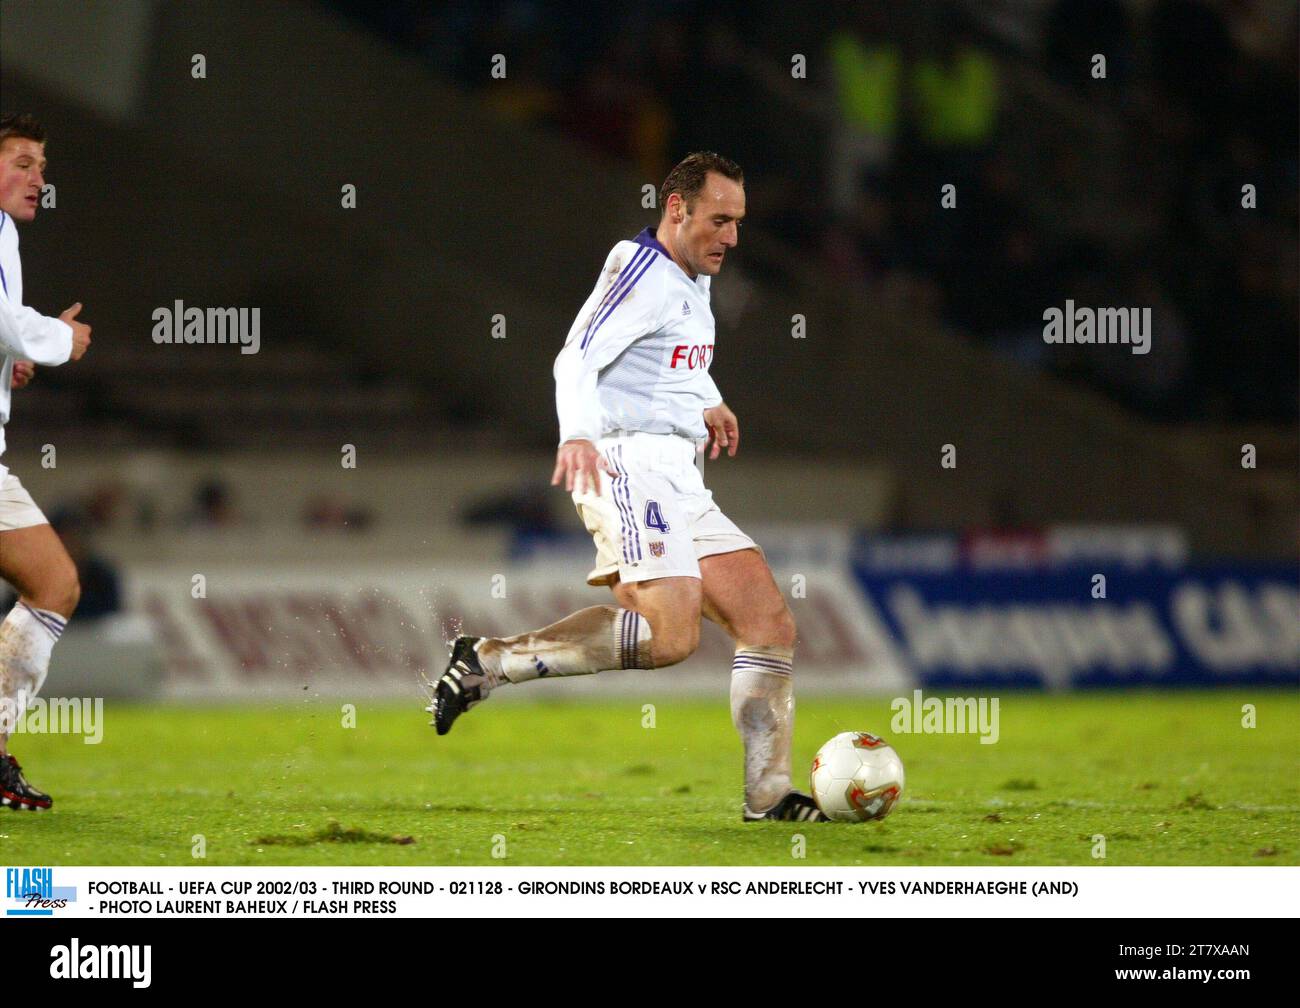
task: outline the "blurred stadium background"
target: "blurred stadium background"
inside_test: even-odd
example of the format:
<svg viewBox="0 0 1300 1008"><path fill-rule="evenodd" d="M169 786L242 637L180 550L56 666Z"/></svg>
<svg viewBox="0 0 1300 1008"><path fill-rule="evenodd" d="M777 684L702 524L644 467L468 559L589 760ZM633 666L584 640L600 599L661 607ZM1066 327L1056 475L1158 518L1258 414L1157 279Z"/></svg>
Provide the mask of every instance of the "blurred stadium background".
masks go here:
<svg viewBox="0 0 1300 1008"><path fill-rule="evenodd" d="M5 459L64 533L82 568L83 606L57 655L46 692L226 697L367 691L398 696L445 662L443 644L459 621L476 632L519 632L610 596L582 583L594 552L565 493L549 486L556 438L551 363L611 244L659 218L642 198L689 149L718 149L745 167L750 211L739 252L713 288L719 343L712 374L743 425L740 455L703 465L720 506L764 546L800 624L803 688L886 690L950 686L1296 682L1300 669L1297 491L1297 18L1295 3L1172 0L999 0L894 4L685 3L592 6L540 2L4 2L0 7L0 104L44 120L56 203L22 232L27 301L49 315L80 299L96 341L82 363L40 372L15 399ZM1065 303L1152 308L1152 351L1045 344L1041 313ZM261 349L153 343L152 311L175 303L261 308ZM722 687L728 642L710 625L699 654L658 685ZM615 675L534 687L577 693L644 686L644 681ZM957 207L940 208L943 184L956 185Z"/></svg>

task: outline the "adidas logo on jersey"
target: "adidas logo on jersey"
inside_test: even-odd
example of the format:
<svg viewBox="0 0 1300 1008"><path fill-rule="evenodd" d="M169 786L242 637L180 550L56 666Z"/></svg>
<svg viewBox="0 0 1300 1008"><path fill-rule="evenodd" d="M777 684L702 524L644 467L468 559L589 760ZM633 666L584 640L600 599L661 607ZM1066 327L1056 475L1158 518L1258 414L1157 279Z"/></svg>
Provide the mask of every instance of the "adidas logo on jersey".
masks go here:
<svg viewBox="0 0 1300 1008"><path fill-rule="evenodd" d="M682 316L688 316L692 314L691 309L688 302L684 300L682 307Z"/></svg>

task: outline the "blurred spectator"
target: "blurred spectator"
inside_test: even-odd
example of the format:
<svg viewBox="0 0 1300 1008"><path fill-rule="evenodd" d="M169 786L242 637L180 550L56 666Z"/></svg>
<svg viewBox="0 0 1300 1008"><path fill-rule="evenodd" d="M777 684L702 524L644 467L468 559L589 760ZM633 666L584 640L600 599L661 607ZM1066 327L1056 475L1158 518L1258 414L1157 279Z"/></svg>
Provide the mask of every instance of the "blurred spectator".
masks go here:
<svg viewBox="0 0 1300 1008"><path fill-rule="evenodd" d="M195 491L193 508L185 523L191 528L227 528L240 524L241 519L233 504L231 491L227 483L215 477L202 482Z"/></svg>
<svg viewBox="0 0 1300 1008"><path fill-rule="evenodd" d="M462 514L462 520L469 526L503 525L517 533L552 533L558 530L551 504L551 497L547 487L529 482L510 492L481 500L466 506Z"/></svg>
<svg viewBox="0 0 1300 1008"><path fill-rule="evenodd" d="M973 35L963 28L944 36L944 44L938 52L921 56L914 70L912 79L919 137L926 146L937 152L962 154L984 151L993 139L1000 102L1000 89L996 62L988 51L978 44Z"/></svg>
<svg viewBox="0 0 1300 1008"><path fill-rule="evenodd" d="M1189 349L1185 322L1178 307L1166 297L1154 272L1135 263L1122 272L1133 277L1133 282L1127 290L1118 290L1107 298L1141 309L1151 309L1151 340L1149 353L1136 356L1123 347L1107 347L1105 352L1090 355L1087 360L1089 370L1098 384L1112 392L1121 401L1154 417L1171 420L1186 419L1188 382L1190 375Z"/></svg>
<svg viewBox="0 0 1300 1008"><path fill-rule="evenodd" d="M1051 9L1044 26L1044 54L1046 71L1059 83L1072 89L1085 91L1091 96L1116 92L1114 87L1104 89L1088 86L1092 79L1092 62L1095 54L1106 56L1107 82L1123 85L1130 79L1133 60L1133 47L1129 14L1122 0L1058 0Z"/></svg>
<svg viewBox="0 0 1300 1008"><path fill-rule="evenodd" d="M93 488L85 498L84 513L87 524L94 530L108 530L116 526L125 503L126 495L123 485L117 481L106 481Z"/></svg>
<svg viewBox="0 0 1300 1008"><path fill-rule="evenodd" d="M578 91L566 96L564 124L571 134L597 151L613 157L628 157L632 154L637 106L636 86L624 75L623 68L613 52L608 52L582 77Z"/></svg>
<svg viewBox="0 0 1300 1008"><path fill-rule="evenodd" d="M503 116L520 123L546 123L558 121L564 102L562 95L545 80L540 68L541 61L537 49L527 48L514 57L516 64L509 68L516 72L499 81L487 94L489 104Z"/></svg>
<svg viewBox="0 0 1300 1008"><path fill-rule="evenodd" d="M368 531L373 525L374 519L373 513L363 505L350 504L335 495L319 495L308 500L303 506L302 517L304 525L315 530L330 530L354 532Z"/></svg>
<svg viewBox="0 0 1300 1008"><path fill-rule="evenodd" d="M1217 5L1198 0L1157 0L1149 16L1150 53L1153 75L1160 102L1185 107L1194 116L1202 131L1216 137L1226 128L1235 103L1240 76L1236 48L1223 16Z"/></svg>
<svg viewBox="0 0 1300 1008"><path fill-rule="evenodd" d="M903 53L891 31L888 11L874 4L855 7L852 19L832 33L827 49L833 78L833 121L830 145L829 188L831 209L837 216L851 215L857 193L866 180L877 178L890 164L899 120L903 74Z"/></svg>
<svg viewBox="0 0 1300 1008"><path fill-rule="evenodd" d="M1223 295L1221 335L1222 387L1232 418L1250 421L1281 421L1294 406L1297 394L1297 332L1294 312L1289 311L1279 287L1269 236L1254 231L1246 236L1246 254L1238 257L1235 277L1230 278Z"/></svg>

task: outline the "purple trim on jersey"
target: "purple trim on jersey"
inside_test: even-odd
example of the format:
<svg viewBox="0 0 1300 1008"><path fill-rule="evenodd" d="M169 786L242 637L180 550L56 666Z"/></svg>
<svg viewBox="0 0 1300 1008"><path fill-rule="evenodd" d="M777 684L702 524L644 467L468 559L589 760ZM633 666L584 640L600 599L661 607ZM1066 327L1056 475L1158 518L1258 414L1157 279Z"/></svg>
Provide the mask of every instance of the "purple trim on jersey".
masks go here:
<svg viewBox="0 0 1300 1008"><path fill-rule="evenodd" d="M645 254L642 250L638 250L607 290L590 318L580 346L585 350L594 332L594 327L598 325L597 319L603 320L604 312L610 301L623 287L629 279L634 269Z"/></svg>
<svg viewBox="0 0 1300 1008"><path fill-rule="evenodd" d="M638 244L653 249L671 260L671 256L666 248L658 240L655 231L649 226L647 226L631 240Z"/></svg>
<svg viewBox="0 0 1300 1008"><path fill-rule="evenodd" d="M641 257L645 255L644 251L638 250L626 266L607 290L590 318L580 346L584 353L594 331L598 317L603 321L602 316L612 297L623 288Z"/></svg>
<svg viewBox="0 0 1300 1008"><path fill-rule="evenodd" d="M598 308L582 341L581 348L585 353L600 326L604 323L636 284L655 259L653 253L642 250L638 250L618 281L613 285L602 303L604 307ZM609 301L614 292L618 291L616 299Z"/></svg>
<svg viewBox="0 0 1300 1008"><path fill-rule="evenodd" d="M643 250L638 250L624 270L622 275L606 294L588 326L581 345L584 355L599 328L614 311L651 264L654 258L653 254Z"/></svg>

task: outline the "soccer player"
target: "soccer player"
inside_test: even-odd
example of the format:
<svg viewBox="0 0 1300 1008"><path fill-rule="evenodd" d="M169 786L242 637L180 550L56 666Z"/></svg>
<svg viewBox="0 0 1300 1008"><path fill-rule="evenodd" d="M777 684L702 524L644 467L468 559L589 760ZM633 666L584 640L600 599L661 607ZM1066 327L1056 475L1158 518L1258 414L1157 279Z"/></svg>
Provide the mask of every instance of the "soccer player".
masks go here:
<svg viewBox="0 0 1300 1008"><path fill-rule="evenodd" d="M448 732L456 718L498 688L539 678L591 674L606 670L662 668L686 660L698 646L701 614L719 624L736 642L731 681L731 715L744 744L744 820L823 820L813 799L792 789L790 764L793 727L792 662L797 629L760 548L717 508L695 462L712 439L711 459L738 451L739 425L708 374L715 344L709 285L737 240L746 200L740 167L713 152L689 155L670 172L660 191L661 221L613 247L553 366L561 438L551 485L563 482L596 546L596 564L586 583L611 586L617 604L592 606L536 631L506 638L458 637L429 709L439 735Z"/></svg>
<svg viewBox="0 0 1300 1008"><path fill-rule="evenodd" d="M0 626L0 803L13 809L38 810L50 808L53 800L27 782L17 761L8 752L8 735L45 680L52 649L77 605L80 591L76 570L61 542L18 478L0 463L0 576L16 589L20 597ZM33 364L56 365L82 357L90 342L90 326L75 319L82 307L78 302L54 319L22 305L23 281L16 224L35 219L46 166L44 129L31 115L0 116L0 356L0 454L4 448L3 428L10 415L10 388L21 388L33 376Z"/></svg>

